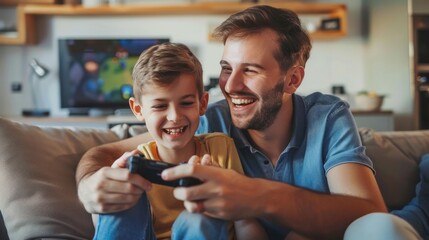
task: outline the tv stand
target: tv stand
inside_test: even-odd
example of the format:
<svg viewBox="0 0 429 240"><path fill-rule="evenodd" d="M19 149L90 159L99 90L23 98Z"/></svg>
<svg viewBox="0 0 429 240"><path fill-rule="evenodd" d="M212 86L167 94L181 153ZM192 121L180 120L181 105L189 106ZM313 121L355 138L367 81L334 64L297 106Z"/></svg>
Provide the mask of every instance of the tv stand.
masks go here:
<svg viewBox="0 0 429 240"><path fill-rule="evenodd" d="M113 109L107 109L93 108L89 108L87 109L83 108L81 109L69 109L69 116L83 116L98 117L105 116L114 115L115 110Z"/></svg>
<svg viewBox="0 0 429 240"><path fill-rule="evenodd" d="M69 114L67 115L72 116L88 116L89 109L69 109Z"/></svg>

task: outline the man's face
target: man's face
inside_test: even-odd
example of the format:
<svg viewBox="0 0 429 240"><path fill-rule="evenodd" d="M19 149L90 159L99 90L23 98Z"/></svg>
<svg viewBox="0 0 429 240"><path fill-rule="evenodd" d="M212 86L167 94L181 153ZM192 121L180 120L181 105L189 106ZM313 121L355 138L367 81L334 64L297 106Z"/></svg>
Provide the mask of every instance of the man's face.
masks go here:
<svg viewBox="0 0 429 240"><path fill-rule="evenodd" d="M219 84L228 102L230 109L233 122L236 127L243 129L263 130L269 127L273 122L282 105L284 88L286 75L280 68L279 64L274 57L274 54L278 48L277 34L270 30L265 31L242 38L229 37L225 44L222 59L220 64L222 69L219 80Z"/></svg>

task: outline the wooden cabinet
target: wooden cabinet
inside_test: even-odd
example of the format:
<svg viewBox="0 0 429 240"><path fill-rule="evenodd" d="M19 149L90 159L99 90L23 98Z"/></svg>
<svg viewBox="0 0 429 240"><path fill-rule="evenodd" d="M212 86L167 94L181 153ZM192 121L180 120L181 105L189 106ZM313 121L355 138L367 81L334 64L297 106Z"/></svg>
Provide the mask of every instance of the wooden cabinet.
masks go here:
<svg viewBox="0 0 429 240"><path fill-rule="evenodd" d="M415 124L417 129L429 129L429 14L423 15L413 15L413 63L414 68L412 84L414 91L414 116Z"/></svg>
<svg viewBox="0 0 429 240"><path fill-rule="evenodd" d="M394 115L393 111L352 111L352 113L356 122L357 126L360 128L369 128L373 129L377 131L394 131L395 129L394 119Z"/></svg>
<svg viewBox="0 0 429 240"><path fill-rule="evenodd" d="M71 15L76 16L113 15L172 15L207 14L211 15L220 14L231 14L251 6L256 5L256 3L198 3L163 5L133 5L105 6L86 8L80 5L75 6L54 4L26 4L29 2L47 2L56 0L0 0L0 5L5 1L18 3L25 2L17 6L17 32L16 36L12 36L0 35L0 44L35 44L37 41L35 22L38 15ZM335 18L339 20L339 30L327 30L325 31L317 30L311 33L312 38L317 39L329 39L342 37L347 34L347 10L346 5L342 4L324 3L309 3L292 2L288 3L264 3L277 7L290 9L296 12L300 15L322 15L328 18Z"/></svg>

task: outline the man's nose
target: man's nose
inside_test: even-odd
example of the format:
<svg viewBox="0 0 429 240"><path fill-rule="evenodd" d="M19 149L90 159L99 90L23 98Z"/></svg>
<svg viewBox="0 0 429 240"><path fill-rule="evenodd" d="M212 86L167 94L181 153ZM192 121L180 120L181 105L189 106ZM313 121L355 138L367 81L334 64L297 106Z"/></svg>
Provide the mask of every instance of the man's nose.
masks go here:
<svg viewBox="0 0 429 240"><path fill-rule="evenodd" d="M225 85L225 91L229 93L233 93L231 92L242 90L243 86L243 81L244 79L242 74L238 71L233 71L226 80Z"/></svg>

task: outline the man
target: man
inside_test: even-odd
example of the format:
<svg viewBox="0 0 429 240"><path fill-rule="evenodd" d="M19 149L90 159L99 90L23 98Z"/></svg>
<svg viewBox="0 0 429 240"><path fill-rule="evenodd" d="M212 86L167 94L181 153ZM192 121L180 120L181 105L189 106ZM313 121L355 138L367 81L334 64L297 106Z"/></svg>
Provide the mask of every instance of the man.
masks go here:
<svg viewBox="0 0 429 240"><path fill-rule="evenodd" d="M203 185L187 188L175 188L174 193L176 198L185 201L185 207L191 212L201 212L212 217L229 220L258 218L264 227L270 239L302 239L307 238L326 239L341 239L348 225L358 218L372 212L386 212L386 208L374 177L371 161L366 156L351 114L346 103L334 97L317 93L304 97L295 94L304 77L304 69L311 47L309 37L302 29L297 15L291 11L278 9L267 6L256 6L233 15L216 29L215 34L223 40L225 46L222 58L219 85L227 99L210 106L200 125L199 133L219 131L227 133L234 139L246 176L241 175L234 171L199 165L182 165L163 172L163 179L170 180L185 176L195 176L203 181ZM84 157L78 167L77 178L80 198L89 212L111 212L125 210L134 205L143 191L150 189L150 183L138 176L132 176L123 169L112 169L104 167L109 165L124 152L131 151L148 136L137 137L91 150ZM134 153L125 153L122 159Z"/></svg>

